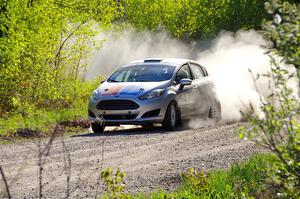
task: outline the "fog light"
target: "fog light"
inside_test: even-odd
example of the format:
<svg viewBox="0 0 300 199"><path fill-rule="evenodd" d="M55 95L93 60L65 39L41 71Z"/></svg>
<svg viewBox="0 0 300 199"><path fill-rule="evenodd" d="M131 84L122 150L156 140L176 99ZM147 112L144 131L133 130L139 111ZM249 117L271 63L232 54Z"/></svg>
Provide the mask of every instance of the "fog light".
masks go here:
<svg viewBox="0 0 300 199"><path fill-rule="evenodd" d="M96 117L94 113L92 111L88 110L88 115L91 117L95 118Z"/></svg>

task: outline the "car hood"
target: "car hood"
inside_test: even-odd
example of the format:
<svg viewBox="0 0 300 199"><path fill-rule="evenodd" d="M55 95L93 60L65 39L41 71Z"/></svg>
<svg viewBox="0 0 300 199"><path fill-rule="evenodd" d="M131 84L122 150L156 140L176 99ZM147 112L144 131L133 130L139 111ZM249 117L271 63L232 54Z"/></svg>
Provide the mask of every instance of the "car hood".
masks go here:
<svg viewBox="0 0 300 199"><path fill-rule="evenodd" d="M165 87L168 82L164 81L166 82L125 82L119 83L109 82L105 82L100 85L97 90L100 96L117 96L115 95L122 96L139 96L156 88L165 88Z"/></svg>

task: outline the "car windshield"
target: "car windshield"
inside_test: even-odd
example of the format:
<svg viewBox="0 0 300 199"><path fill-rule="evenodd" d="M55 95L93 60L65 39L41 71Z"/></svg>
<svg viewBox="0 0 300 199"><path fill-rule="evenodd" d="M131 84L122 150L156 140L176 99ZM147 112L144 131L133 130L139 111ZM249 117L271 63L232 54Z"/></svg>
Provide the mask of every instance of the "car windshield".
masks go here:
<svg viewBox="0 0 300 199"><path fill-rule="evenodd" d="M121 68L114 73L108 80L108 82L157 82L169 80L172 78L175 67L174 66L166 65L136 65L132 66L128 66Z"/></svg>

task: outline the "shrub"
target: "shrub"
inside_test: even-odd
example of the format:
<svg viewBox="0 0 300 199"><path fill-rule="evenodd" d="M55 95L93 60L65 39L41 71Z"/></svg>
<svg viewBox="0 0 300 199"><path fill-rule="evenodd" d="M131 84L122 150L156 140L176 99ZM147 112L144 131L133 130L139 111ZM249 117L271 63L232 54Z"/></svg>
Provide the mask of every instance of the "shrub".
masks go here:
<svg viewBox="0 0 300 199"><path fill-rule="evenodd" d="M125 183L123 180L126 175L125 173L120 171L120 169L117 169L117 170L114 174L113 169L109 168L101 172L101 179L103 180L104 188L104 193L102 196L102 198L108 199L109 198L119 198L121 199L130 198L130 195L124 194L124 193L125 187L126 189Z"/></svg>
<svg viewBox="0 0 300 199"><path fill-rule="evenodd" d="M262 109L265 115L265 119L259 119L258 116L253 116L250 120L252 124L252 129L241 129L241 135L249 138L255 141L259 144L267 148L275 154L277 158L273 163L272 168L275 173L273 180L280 188L277 194L283 197L292 198L300 196L300 109L299 96L292 95L293 91L286 85L289 78L294 77L281 65L286 63L294 65L298 70L298 78L300 73L299 63L300 57L300 49L299 45L300 37L300 8L299 4L294 4L278 0L272 0L266 3L266 8L270 14L274 14L274 21L269 21L264 24L264 35L273 42L273 48L270 49L269 54L272 59L272 70L270 76L274 82L275 87L274 91L269 97L268 101L262 103ZM273 58L274 54L279 55L284 59L279 62Z"/></svg>
<svg viewBox="0 0 300 199"><path fill-rule="evenodd" d="M120 14L119 9L119 4L112 0L91 0L87 2L82 0L76 1L76 5L72 0L65 0L60 2L51 0L35 1L12 0L8 1L5 0L0 2L0 69L0 116L7 112L16 111L29 111L35 108L45 108L57 106L57 108L66 107L70 106L79 97L85 97L80 94L87 95L83 91L88 84L83 83L80 75L86 68L87 61L93 50L98 47L94 40L94 36L101 30L109 28L112 20Z"/></svg>
<svg viewBox="0 0 300 199"><path fill-rule="evenodd" d="M153 31L159 30L161 26L167 30L172 36L182 39L205 39L214 37L220 30L236 31L243 28L246 29L258 29L263 19L267 17L267 13L265 12L263 2L258 0L249 0L239 1L241 0L226 1L222 0L216 1L174 0L145 0L141 1L133 0L124 0L124 21L129 23L137 29L145 29Z"/></svg>
<svg viewBox="0 0 300 199"><path fill-rule="evenodd" d="M267 182L269 173L268 168L269 164L274 160L274 156L267 154L262 154L260 155L255 155L245 162L233 164L229 170L222 170L210 171L206 173L197 171L190 169L187 173L183 175L182 183L176 193L179 198L242 198L257 197L263 194L267 196L272 194L268 191Z"/></svg>

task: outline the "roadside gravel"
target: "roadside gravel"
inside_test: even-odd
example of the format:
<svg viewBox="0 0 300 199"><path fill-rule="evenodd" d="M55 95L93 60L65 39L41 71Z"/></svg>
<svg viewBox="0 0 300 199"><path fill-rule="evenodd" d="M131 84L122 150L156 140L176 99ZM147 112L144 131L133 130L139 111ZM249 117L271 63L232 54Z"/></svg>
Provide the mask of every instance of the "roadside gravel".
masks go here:
<svg viewBox="0 0 300 199"><path fill-rule="evenodd" d="M68 191L70 198L94 198L97 180L101 167L119 168L127 174L125 179L128 192L134 193L141 192L148 192L161 189L173 190L177 187L180 180L178 174L185 171L192 166L203 170L221 168L228 168L232 163L246 159L252 154L260 150L252 142L239 139L235 132L240 123L195 129L181 129L171 132L160 131L159 127L145 130L137 127L128 129L111 129L102 135L96 135L86 131L78 135L55 139L50 149L49 154L43 161L45 161L42 178L43 196L47 198L66 198ZM0 145L0 162L10 186L11 195L15 198L36 198L38 194L39 181L38 152L38 140L34 140L25 142L5 145ZM4 198L4 184L1 178L0 183L0 198ZM71 175L69 186L67 181L68 171ZM70 163L72 164L69 170L64 167ZM43 140L42 147L47 140ZM102 153L104 157L102 166Z"/></svg>

